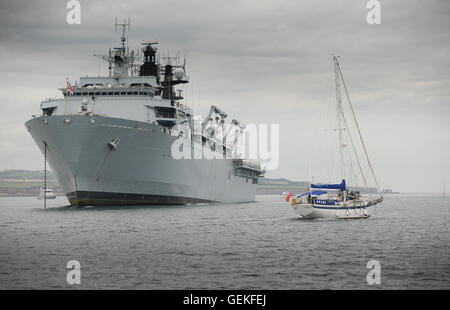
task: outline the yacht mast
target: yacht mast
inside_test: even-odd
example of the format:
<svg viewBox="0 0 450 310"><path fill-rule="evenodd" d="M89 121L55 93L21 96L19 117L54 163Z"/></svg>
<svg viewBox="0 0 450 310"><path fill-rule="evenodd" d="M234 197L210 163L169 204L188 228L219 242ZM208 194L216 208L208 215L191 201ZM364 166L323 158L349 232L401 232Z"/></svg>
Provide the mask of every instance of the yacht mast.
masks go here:
<svg viewBox="0 0 450 310"><path fill-rule="evenodd" d="M338 129L337 127L339 138L339 145L340 159L341 179L345 179L345 169L344 165L343 148L342 150L343 145L342 132L343 128L341 128L341 112L340 114L341 109L342 97L341 99L340 85L339 74L338 70L337 57L333 55L333 58L335 66L335 83L336 89L337 107Z"/></svg>
<svg viewBox="0 0 450 310"><path fill-rule="evenodd" d="M344 126L343 130L347 130L348 138L350 142L357 162L360 173L366 187L367 189L368 187L365 175L364 177L364 174L359 157L357 153L355 145L350 132L349 127L342 108L342 104L338 105L338 109L337 114L338 112L338 117L341 117L344 123L345 128ZM338 65L338 61L336 56L335 58L334 56L335 66ZM342 151L343 145L340 148L342 153ZM339 76L338 74L337 80L339 81ZM340 93L340 92L339 93L339 97L341 100ZM339 86L339 91L341 90Z"/></svg>

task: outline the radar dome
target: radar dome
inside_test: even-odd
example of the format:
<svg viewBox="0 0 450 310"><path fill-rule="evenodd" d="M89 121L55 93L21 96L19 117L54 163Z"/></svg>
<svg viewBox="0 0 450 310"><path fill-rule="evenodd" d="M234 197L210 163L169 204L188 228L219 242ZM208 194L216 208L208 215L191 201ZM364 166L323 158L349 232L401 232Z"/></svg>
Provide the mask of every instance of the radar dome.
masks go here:
<svg viewBox="0 0 450 310"><path fill-rule="evenodd" d="M181 68L176 68L173 73L175 77L175 78L179 80L183 78L184 74L184 70Z"/></svg>

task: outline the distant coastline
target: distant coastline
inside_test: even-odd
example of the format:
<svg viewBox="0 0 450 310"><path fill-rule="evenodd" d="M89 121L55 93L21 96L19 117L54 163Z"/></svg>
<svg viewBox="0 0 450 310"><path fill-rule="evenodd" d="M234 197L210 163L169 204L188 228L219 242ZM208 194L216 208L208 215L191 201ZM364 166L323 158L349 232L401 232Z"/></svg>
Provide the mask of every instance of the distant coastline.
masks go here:
<svg viewBox="0 0 450 310"><path fill-rule="evenodd" d="M38 196L40 192L40 187L44 186L44 170L5 170L0 172L0 196L4 197L13 196ZM51 171L47 171L47 187L53 189L59 196L64 194Z"/></svg>
<svg viewBox="0 0 450 310"><path fill-rule="evenodd" d="M305 192L305 188L309 187L309 182L303 181L292 181L288 179L282 178L278 178L272 179L268 178L264 178L259 180L257 190L257 194L261 195L268 194L280 194L284 192L301 193ZM373 187L366 188L352 187L348 188L350 189L359 191L365 193L373 194L377 193L377 189ZM397 193L391 191L389 193Z"/></svg>
<svg viewBox="0 0 450 310"><path fill-rule="evenodd" d="M43 186L44 174L44 170L5 170L0 172L0 196L4 197L11 196L35 196L39 195L40 187ZM304 192L309 183L305 181L293 181L283 178L263 178L259 180L256 195L277 195L286 191L294 193L300 193ZM49 188L53 189L57 195L64 195L62 189L58 184L54 176L51 171L47 171L47 183ZM391 190L384 190L384 194L399 194L399 192L395 192ZM369 188L368 193L376 193L376 188ZM366 192L366 189L358 188L353 189L364 191Z"/></svg>

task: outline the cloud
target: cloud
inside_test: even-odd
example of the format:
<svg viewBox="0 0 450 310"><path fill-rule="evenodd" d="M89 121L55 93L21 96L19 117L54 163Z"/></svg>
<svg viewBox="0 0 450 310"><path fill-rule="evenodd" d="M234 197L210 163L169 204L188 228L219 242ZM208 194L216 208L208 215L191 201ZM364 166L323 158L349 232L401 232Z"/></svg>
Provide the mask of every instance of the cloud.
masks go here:
<svg viewBox="0 0 450 310"><path fill-rule="evenodd" d="M67 75L72 81L86 75L98 75L98 60L92 54L107 51L109 47L118 46L120 33L114 32L114 18L131 17L130 47L138 47L141 39L159 39L160 52L176 54L177 50L187 54L188 70L192 83L186 87L187 102L205 113L211 104L218 105L234 117L248 123L272 122L280 124L280 167L268 176L305 180L309 177L308 163L314 143L312 133L324 108L334 101L331 53L340 55L345 78L368 145L372 161L383 186L404 191L434 191L441 188L444 177L450 170L449 116L450 112L450 59L450 4L446 1L381 1L382 24L367 25L365 1L136 1L81 1L82 25L67 25L65 1L36 1L3 1L0 5L0 50L2 121L0 125L0 169L21 168L38 169L42 167L42 157L23 126L24 120L37 113L41 99L58 95ZM106 74L106 66L102 63L101 72Z"/></svg>

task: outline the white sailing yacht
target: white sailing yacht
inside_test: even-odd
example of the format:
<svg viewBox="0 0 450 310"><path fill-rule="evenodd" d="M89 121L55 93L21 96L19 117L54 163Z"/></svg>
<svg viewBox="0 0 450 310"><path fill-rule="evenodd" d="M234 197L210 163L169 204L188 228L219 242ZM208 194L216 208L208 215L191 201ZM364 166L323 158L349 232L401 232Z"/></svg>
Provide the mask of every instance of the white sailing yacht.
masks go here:
<svg viewBox="0 0 450 310"><path fill-rule="evenodd" d="M281 195L290 203L295 213L305 218L326 218L353 219L366 218L370 216L374 209L375 205L383 201L383 197L377 182L359 127L348 93L337 56L333 56L336 89L338 128L340 169L341 177L340 183L330 184L319 184L311 182L309 188L305 188L305 192L297 195L286 192ZM367 165L368 169L376 184L378 195L377 197L366 197L361 192L360 187L349 188L346 182L344 164L344 153L343 148L347 146L344 142L344 136L343 131L347 133L346 137L350 144L359 169L358 169L368 193L368 179L363 170L362 161L358 155L356 146L349 129L350 119L352 119L357 132ZM347 101L349 106L347 108L352 116L348 121L345 115L341 95L341 82L346 95Z"/></svg>

